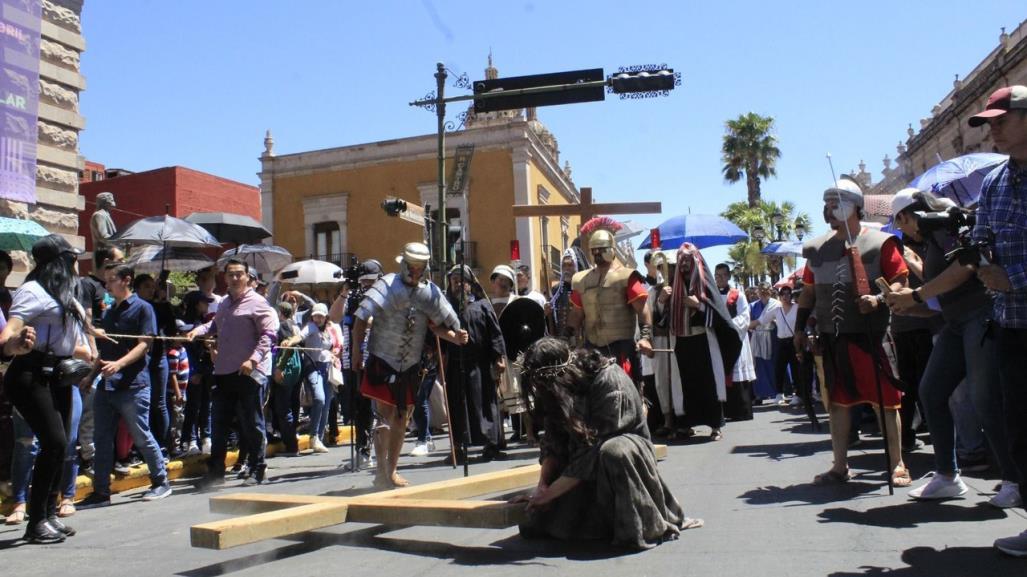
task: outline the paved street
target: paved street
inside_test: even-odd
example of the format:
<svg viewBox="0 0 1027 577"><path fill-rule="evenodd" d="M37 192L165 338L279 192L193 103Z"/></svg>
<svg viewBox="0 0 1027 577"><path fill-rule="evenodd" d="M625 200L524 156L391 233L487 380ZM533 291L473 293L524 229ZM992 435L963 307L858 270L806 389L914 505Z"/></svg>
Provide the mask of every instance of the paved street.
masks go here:
<svg viewBox="0 0 1027 577"><path fill-rule="evenodd" d="M79 513L69 521L80 533L61 546L41 547L13 544L24 529L0 526L0 549L5 574L23 576L63 574L79 577L121 575L180 575L190 577L217 575L312 575L334 573L357 576L445 574L449 576L526 574L599 575L676 575L844 576L888 574L898 576L1021 576L1027 574L1027 561L1005 558L990 547L994 538L1018 533L1027 526L1023 511L1003 512L984 503L997 481L976 476L965 478L972 490L966 499L945 504L924 504L907 501L903 490L890 497L881 481L879 439L867 438L851 460L857 478L844 487L812 487L805 482L830 465L827 433L813 433L799 412L759 406L755 421L729 424L722 443L699 441L671 446L662 470L689 515L705 518L706 528L684 532L680 539L639 554L620 554L602 546L521 541L516 530L473 530L423 527L392 530L378 526L352 524L219 552L189 547L189 525L218 519L207 511L207 495L193 494L187 483L177 482L174 496L156 503L138 502L139 493L115 498L115 507ZM370 474L345 474L337 465L350 452L344 446L323 455L271 460L274 481L261 487L226 490L345 495L370 490ZM443 442L439 451L427 459L405 459L401 471L414 483L450 478L460 473L441 464ZM472 474L534 461L535 451L513 450L507 462L472 466ZM915 477L930 469L929 448L906 457Z"/></svg>

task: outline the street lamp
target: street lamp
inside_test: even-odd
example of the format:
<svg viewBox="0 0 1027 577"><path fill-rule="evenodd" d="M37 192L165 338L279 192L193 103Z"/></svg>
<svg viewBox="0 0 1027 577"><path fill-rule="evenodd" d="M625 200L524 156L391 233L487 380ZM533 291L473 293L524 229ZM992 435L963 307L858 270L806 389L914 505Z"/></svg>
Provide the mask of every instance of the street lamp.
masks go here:
<svg viewBox="0 0 1027 577"><path fill-rule="evenodd" d="M782 226L784 219L784 215L779 211L777 210L772 214L771 219L772 223L776 230L777 234L776 241L781 242L783 239L783 233Z"/></svg>
<svg viewBox="0 0 1027 577"><path fill-rule="evenodd" d="M732 271L735 278L736 284L741 285L743 284L743 275L745 271L744 266L740 263L736 263Z"/></svg>
<svg viewBox="0 0 1027 577"><path fill-rule="evenodd" d="M805 235L806 229L805 222L801 218L797 218L794 225L794 229L797 239L801 241Z"/></svg>
<svg viewBox="0 0 1027 577"><path fill-rule="evenodd" d="M756 240L760 245L762 249L762 242L766 237L766 233L762 225L757 225L752 229L751 234L752 238Z"/></svg>

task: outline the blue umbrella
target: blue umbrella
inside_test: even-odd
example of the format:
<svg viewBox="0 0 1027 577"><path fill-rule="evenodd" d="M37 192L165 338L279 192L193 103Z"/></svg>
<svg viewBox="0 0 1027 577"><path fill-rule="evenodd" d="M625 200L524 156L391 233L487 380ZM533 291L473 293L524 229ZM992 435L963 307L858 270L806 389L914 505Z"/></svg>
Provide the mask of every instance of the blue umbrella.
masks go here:
<svg viewBox="0 0 1027 577"><path fill-rule="evenodd" d="M33 244L50 233L39 224L31 220L0 217L0 250L9 251L15 250L30 251Z"/></svg>
<svg viewBox="0 0 1027 577"><path fill-rule="evenodd" d="M802 255L803 241L777 241L769 244L761 250L762 254L779 256L794 255Z"/></svg>
<svg viewBox="0 0 1027 577"><path fill-rule="evenodd" d="M748 235L736 225L723 217L712 215L687 214L671 218L659 225L661 248L666 249L676 249L688 241L700 249L722 245L730 245L748 239ZM648 235L640 246L639 250L651 248L650 238Z"/></svg>
<svg viewBox="0 0 1027 577"><path fill-rule="evenodd" d="M1009 158L1005 155L990 153L973 153L947 160L935 165L909 183L911 187L946 197L965 207L974 204L978 200L982 183L985 177L994 167Z"/></svg>

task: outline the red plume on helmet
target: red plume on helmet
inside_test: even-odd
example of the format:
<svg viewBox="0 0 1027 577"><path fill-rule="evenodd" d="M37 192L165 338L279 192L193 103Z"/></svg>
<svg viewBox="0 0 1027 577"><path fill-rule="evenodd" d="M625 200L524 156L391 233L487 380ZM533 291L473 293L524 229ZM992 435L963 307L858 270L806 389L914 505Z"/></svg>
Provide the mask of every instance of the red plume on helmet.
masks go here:
<svg viewBox="0 0 1027 577"><path fill-rule="evenodd" d="M587 236L597 230L604 229L614 234L623 228L623 224L609 217L603 216L598 216L589 220L580 227L580 235Z"/></svg>

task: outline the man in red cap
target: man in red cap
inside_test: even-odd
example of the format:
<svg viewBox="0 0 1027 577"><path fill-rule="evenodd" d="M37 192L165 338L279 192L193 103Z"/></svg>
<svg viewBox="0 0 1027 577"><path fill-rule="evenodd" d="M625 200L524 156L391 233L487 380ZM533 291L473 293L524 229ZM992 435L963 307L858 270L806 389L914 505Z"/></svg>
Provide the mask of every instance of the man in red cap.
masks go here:
<svg viewBox="0 0 1027 577"><path fill-rule="evenodd" d="M1019 489L1022 497L1027 497L1027 425L1023 417L1027 412L1027 375L1022 368L1022 360L1027 353L1027 86L1016 85L1002 88L992 94L984 110L968 119L973 128L988 123L996 149L1000 152L1009 154L1009 160L996 167L983 181L973 240L989 244L990 250L982 250L986 258L978 268L978 278L995 294L994 315L999 325L1000 380L1002 385L1006 431L1013 460L1020 477ZM1027 558L1027 530L1018 535L995 540L995 547L1010 555Z"/></svg>

